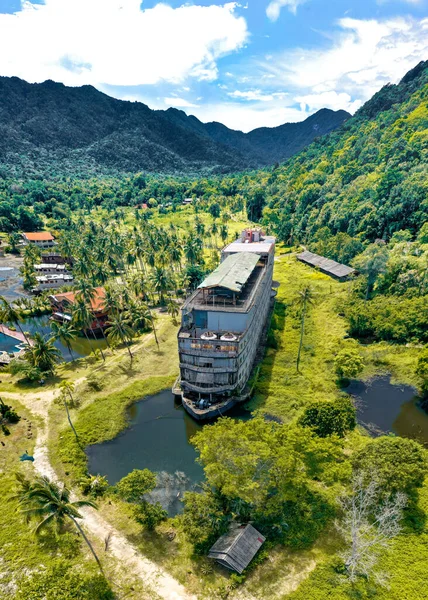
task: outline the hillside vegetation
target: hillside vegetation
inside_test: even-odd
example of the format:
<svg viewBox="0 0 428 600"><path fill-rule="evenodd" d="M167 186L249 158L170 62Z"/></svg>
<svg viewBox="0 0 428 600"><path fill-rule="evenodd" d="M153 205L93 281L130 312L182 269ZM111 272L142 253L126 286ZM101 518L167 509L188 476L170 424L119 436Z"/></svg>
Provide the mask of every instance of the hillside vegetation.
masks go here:
<svg viewBox="0 0 428 600"><path fill-rule="evenodd" d="M350 115L344 111L321 110L301 123L286 124L276 128L262 128L247 134L232 130L219 123L204 124L196 118L176 109L153 110L141 103L114 99L89 86L72 88L50 81L39 84L30 84L18 78L0 77L0 159L18 174L54 176L59 173L79 173L84 176L92 173L145 171L150 172L227 172L269 164L288 158L309 144L315 137L327 133L340 126Z"/></svg>

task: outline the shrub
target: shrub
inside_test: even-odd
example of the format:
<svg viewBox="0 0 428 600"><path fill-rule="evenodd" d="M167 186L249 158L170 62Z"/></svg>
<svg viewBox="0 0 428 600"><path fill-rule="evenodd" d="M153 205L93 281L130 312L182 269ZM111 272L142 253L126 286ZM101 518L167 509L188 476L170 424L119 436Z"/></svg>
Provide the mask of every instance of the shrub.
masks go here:
<svg viewBox="0 0 428 600"><path fill-rule="evenodd" d="M300 424L305 427L311 427L318 436L325 437L329 435L336 434L342 437L350 430L354 429L356 425L356 409L352 402L349 398L344 397L331 402L313 402L306 408L303 415L300 420Z"/></svg>
<svg viewBox="0 0 428 600"><path fill-rule="evenodd" d="M356 378L361 373L364 367L363 361L358 351L352 348L344 348L338 352L334 360L336 372L341 380Z"/></svg>
<svg viewBox="0 0 428 600"><path fill-rule="evenodd" d="M369 479L376 478L380 488L386 492L397 492L401 491L411 495L418 488L422 486L424 478L428 471L428 463L425 451L421 445L414 440L398 437L383 436L367 444L365 448L356 453L353 457L352 462L355 471L361 471Z"/></svg>

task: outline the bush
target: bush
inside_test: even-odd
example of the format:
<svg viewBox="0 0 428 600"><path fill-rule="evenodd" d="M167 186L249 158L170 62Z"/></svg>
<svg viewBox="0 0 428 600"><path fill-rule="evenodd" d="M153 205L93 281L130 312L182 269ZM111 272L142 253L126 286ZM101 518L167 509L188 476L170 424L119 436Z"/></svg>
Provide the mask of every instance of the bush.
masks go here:
<svg viewBox="0 0 428 600"><path fill-rule="evenodd" d="M349 398L344 397L332 402L315 402L311 404L305 409L304 413L299 422L303 427L311 427L318 436L323 437L336 434L342 437L349 431L354 429L356 425L356 409L352 402Z"/></svg>
<svg viewBox="0 0 428 600"><path fill-rule="evenodd" d="M357 350L352 348L344 348L338 352L334 360L336 372L341 380L356 378L362 371L364 366L361 356Z"/></svg>
<svg viewBox="0 0 428 600"><path fill-rule="evenodd" d="M428 348L425 348L421 354L419 358L417 363L416 374L420 377L421 381L421 388L423 396L426 397L428 396Z"/></svg>
<svg viewBox="0 0 428 600"><path fill-rule="evenodd" d="M168 517L167 511L163 509L162 505L158 502L152 504L144 500L134 509L134 516L137 522L145 527L150 530L154 530L158 525Z"/></svg>
<svg viewBox="0 0 428 600"><path fill-rule="evenodd" d="M353 457L352 462L354 470L362 472L368 480L376 479L381 489L386 492L404 492L410 495L423 484L424 478L428 471L428 462L424 448L414 440L398 437L383 436L367 444L365 448L356 453Z"/></svg>
<svg viewBox="0 0 428 600"><path fill-rule="evenodd" d="M55 562L53 566L41 572L33 573L30 577L21 579L18 584L18 591L14 600L114 600L114 595L106 579L101 574L86 574L72 568L63 561L60 560Z"/></svg>

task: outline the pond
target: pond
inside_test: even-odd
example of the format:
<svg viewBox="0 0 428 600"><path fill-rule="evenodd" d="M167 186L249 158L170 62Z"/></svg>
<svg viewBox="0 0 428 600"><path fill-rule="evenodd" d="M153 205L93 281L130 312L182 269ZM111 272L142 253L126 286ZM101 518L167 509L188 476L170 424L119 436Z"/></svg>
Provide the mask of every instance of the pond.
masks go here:
<svg viewBox="0 0 428 600"><path fill-rule="evenodd" d="M20 349L18 346L22 343L18 340L2 333L0 333L0 351L4 351L8 353L14 353L19 351Z"/></svg>
<svg viewBox="0 0 428 600"><path fill-rule="evenodd" d="M390 376L381 376L366 382L354 381L345 389L355 400L357 408L357 419L372 435L376 436L385 433L392 432L403 437L414 439L428 447L428 414L419 407L416 391L413 387L405 385L393 385L390 381Z"/></svg>
<svg viewBox="0 0 428 600"><path fill-rule="evenodd" d="M106 346L106 342L102 339L95 339L90 338L90 344L85 337L79 335L71 344L72 353L75 359L87 356L91 353L92 349L102 348L103 350ZM52 336L53 332L50 326L49 315L44 316L29 318L26 319L20 324L24 332L28 332L30 335L38 332L45 336ZM65 361L68 362L72 360L72 357L67 347L60 341L56 339L55 345L60 351ZM4 349L1 345L1 339L0 342L0 350Z"/></svg>
<svg viewBox="0 0 428 600"><path fill-rule="evenodd" d="M158 486L149 499L160 501L171 516L182 510L181 497L186 489L191 489L204 479L202 467L196 462L197 454L189 439L198 431L202 429L203 425L195 421L188 415L179 402L175 400L170 390L166 390L146 398L131 406L129 413L129 427L115 439L86 448L90 473L105 475L112 486L134 469L142 469L147 468L158 473ZM227 415L241 419L251 419L250 413L241 408L236 408Z"/></svg>

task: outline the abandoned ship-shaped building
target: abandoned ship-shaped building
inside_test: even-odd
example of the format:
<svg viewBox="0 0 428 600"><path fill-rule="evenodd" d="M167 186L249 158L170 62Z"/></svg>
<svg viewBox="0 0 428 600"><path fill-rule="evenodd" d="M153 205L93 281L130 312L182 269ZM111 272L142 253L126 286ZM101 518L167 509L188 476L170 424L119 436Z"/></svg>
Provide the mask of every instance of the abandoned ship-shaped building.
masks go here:
<svg viewBox="0 0 428 600"><path fill-rule="evenodd" d="M275 244L275 238L263 237L260 230L245 230L237 241L224 248L219 266L201 283L196 291L187 299L182 308L182 321L178 336L180 377L173 391L181 395L185 409L197 419L212 418L223 414L237 402L245 400L248 395L248 382L257 353L261 348L262 342L273 301L272 280Z"/></svg>

